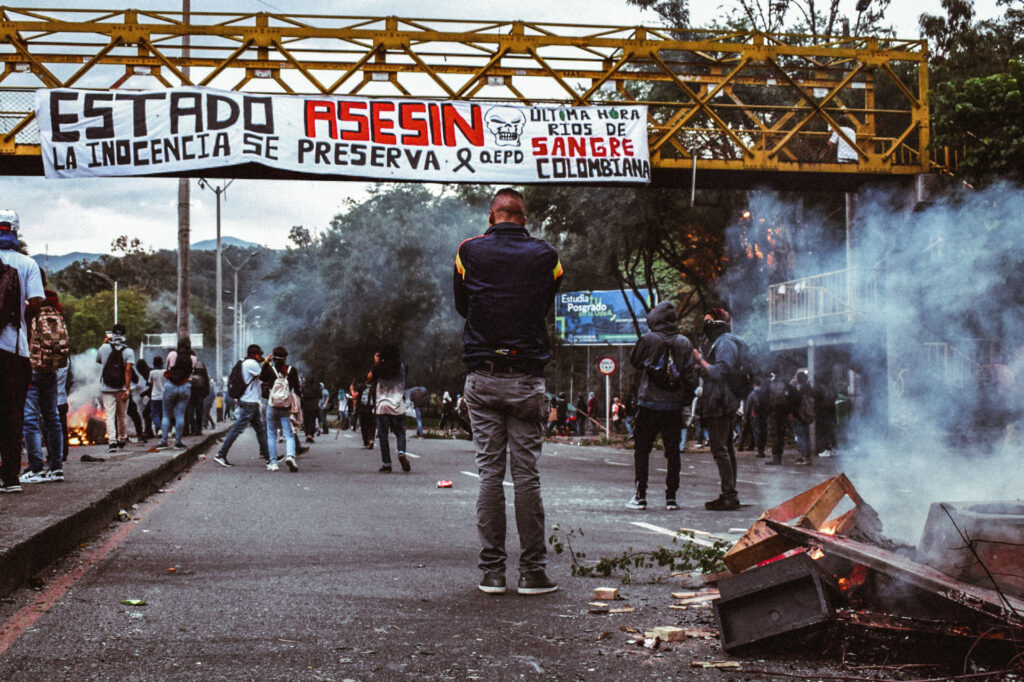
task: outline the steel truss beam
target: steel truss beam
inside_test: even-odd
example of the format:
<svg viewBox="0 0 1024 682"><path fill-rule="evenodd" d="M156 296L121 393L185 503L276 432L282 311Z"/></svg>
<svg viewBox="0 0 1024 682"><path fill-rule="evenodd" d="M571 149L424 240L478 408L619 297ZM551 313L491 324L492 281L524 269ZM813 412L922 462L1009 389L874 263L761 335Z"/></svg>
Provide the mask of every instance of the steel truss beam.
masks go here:
<svg viewBox="0 0 1024 682"><path fill-rule="evenodd" d="M936 170L929 153L928 76L926 42L873 37L815 38L800 35L710 31L695 29L313 15L192 13L186 25L180 12L34 9L2 7L0 15L0 156L39 156L38 131L32 120L32 89L70 86L101 89L156 89L190 84L249 92L299 94L350 94L576 105L630 102L649 105L650 148L654 170L696 169L720 172L788 173L805 177L904 175ZM857 150L858 161L839 164L828 140L834 131ZM189 56L184 58L184 37L189 39ZM856 139L839 128L853 128Z"/></svg>

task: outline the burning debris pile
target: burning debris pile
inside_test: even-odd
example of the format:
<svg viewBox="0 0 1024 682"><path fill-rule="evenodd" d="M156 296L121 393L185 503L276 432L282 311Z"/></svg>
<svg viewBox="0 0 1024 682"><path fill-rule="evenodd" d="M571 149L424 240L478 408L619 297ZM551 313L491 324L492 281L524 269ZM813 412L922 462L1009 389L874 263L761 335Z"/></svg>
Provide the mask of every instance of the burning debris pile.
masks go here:
<svg viewBox="0 0 1024 682"><path fill-rule="evenodd" d="M1008 667L1020 667L1024 655L1018 647L1024 642L1024 502L933 503L919 547L899 547L882 536L882 525L875 511L862 499L845 475L840 474L765 512L723 558L732 575L719 581L720 598L713 603L723 649L731 653L770 646L775 651L791 645L805 646L810 638L841 629L867 640L880 633L893 633L906 640L917 638L929 641L928 649L944 653L988 651ZM853 507L831 519L842 502Z"/></svg>
<svg viewBox="0 0 1024 682"><path fill-rule="evenodd" d="M98 401L90 401L68 414L69 445L73 446L101 444L107 441L106 432L105 413Z"/></svg>

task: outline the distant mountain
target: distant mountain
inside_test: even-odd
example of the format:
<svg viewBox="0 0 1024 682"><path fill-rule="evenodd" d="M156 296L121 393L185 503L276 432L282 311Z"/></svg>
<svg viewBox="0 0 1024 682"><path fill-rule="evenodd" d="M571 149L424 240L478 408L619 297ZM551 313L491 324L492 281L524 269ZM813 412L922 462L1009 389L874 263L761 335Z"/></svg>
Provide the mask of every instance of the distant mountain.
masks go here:
<svg viewBox="0 0 1024 682"><path fill-rule="evenodd" d="M231 246L239 248L258 248L259 244L229 236L222 236L221 241L222 249ZM216 239L210 239L191 244L191 250L203 250L210 251L216 249Z"/></svg>
<svg viewBox="0 0 1024 682"><path fill-rule="evenodd" d="M39 265L49 273L55 273L61 270L75 262L80 260L91 261L98 259L103 254L94 253L75 252L63 255L51 255L47 258L46 254L38 254L31 256Z"/></svg>

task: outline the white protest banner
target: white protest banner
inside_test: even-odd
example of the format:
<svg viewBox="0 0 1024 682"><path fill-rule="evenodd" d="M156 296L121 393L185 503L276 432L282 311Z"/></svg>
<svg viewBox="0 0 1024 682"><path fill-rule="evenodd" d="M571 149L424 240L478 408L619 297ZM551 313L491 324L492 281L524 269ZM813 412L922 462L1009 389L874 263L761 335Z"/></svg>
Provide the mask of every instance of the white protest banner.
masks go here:
<svg viewBox="0 0 1024 682"><path fill-rule="evenodd" d="M372 180L402 180L487 183L613 183L650 181L646 106L528 106L471 102L305 95L260 95L193 87L147 91L94 91L70 89L43 89L36 91L35 102L45 173L48 178L141 175L184 172L249 163L302 173L329 174Z"/></svg>

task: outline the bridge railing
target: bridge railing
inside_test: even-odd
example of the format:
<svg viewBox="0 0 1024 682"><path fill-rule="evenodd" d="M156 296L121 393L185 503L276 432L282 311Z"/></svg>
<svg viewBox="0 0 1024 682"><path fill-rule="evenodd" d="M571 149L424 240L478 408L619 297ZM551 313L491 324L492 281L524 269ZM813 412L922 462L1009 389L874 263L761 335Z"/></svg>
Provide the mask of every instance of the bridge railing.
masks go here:
<svg viewBox="0 0 1024 682"><path fill-rule="evenodd" d="M878 279L876 271L853 268L840 270L771 285L769 289L769 332L773 335L797 328L807 332L809 328L816 328L822 332L865 319L867 313L878 306Z"/></svg>

